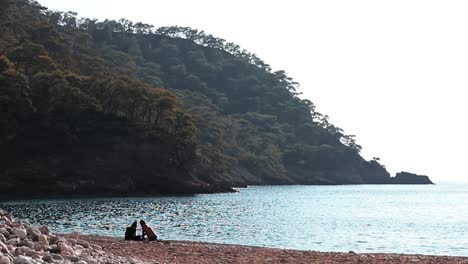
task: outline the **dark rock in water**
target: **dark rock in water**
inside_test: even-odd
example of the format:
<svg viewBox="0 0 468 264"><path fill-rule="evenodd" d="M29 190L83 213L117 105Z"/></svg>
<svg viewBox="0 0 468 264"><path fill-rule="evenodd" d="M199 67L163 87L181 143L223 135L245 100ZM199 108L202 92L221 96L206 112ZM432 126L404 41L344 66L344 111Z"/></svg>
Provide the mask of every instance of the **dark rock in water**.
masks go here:
<svg viewBox="0 0 468 264"><path fill-rule="evenodd" d="M433 184L433 183L429 178L428 176L415 174L406 172L398 172L395 177L391 178L391 183L394 184Z"/></svg>

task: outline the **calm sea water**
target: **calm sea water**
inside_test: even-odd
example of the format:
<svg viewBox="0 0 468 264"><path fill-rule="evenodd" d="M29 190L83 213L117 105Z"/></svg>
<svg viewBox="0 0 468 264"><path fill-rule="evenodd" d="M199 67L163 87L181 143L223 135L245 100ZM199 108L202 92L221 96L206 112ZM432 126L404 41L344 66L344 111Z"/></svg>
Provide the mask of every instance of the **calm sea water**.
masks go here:
<svg viewBox="0 0 468 264"><path fill-rule="evenodd" d="M202 241L310 250L327 251L386 252L468 256L468 185L441 184L432 186L398 185L326 186L296 186L250 187L233 194L199 195L188 197L126 198L102 199L42 200L0 202L0 208L13 212L17 217L38 225L46 224L52 227L55 232L70 232L76 230L81 233L119 236L123 236L125 226L138 219L145 219L162 239Z"/></svg>

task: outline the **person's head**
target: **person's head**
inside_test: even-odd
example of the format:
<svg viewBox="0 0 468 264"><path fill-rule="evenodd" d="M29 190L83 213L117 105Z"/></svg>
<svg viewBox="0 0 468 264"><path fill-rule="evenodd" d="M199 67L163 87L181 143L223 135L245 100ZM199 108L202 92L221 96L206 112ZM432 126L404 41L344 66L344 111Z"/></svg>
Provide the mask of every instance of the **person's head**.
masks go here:
<svg viewBox="0 0 468 264"><path fill-rule="evenodd" d="M132 227L136 228L137 226L137 221L134 221L131 226Z"/></svg>
<svg viewBox="0 0 468 264"><path fill-rule="evenodd" d="M144 220L140 220L140 225L142 226L146 225L145 221Z"/></svg>

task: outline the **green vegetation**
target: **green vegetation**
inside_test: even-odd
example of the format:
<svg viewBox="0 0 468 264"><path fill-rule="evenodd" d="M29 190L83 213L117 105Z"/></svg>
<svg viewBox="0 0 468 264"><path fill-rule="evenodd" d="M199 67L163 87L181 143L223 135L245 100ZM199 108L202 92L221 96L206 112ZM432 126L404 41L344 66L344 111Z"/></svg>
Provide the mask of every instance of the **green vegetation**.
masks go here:
<svg viewBox="0 0 468 264"><path fill-rule="evenodd" d="M294 184L388 183L389 175L377 160L366 161L358 154L361 148L352 137L328 122L328 117L317 112L312 102L299 97L299 85L282 71L273 72L268 64L236 45L191 28L169 27L155 29L150 25L123 19L102 21L78 18L75 13L51 11L31 0L0 0L0 159L0 177L4 183L0 191L13 193L20 188L27 188L32 193L42 192L55 194L72 193L146 194L159 193L221 191L229 187L250 184Z"/></svg>

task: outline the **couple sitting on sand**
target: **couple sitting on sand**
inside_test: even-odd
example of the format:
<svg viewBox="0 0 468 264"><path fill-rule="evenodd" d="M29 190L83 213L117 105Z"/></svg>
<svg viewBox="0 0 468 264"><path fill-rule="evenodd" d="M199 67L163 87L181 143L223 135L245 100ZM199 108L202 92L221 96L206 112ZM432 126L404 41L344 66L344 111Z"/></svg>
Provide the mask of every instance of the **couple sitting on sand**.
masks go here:
<svg viewBox="0 0 468 264"><path fill-rule="evenodd" d="M137 229L137 221L134 221L132 225L131 226L126 228L125 236L125 240L134 240L138 241L145 240L145 236L147 236L149 241L158 241L156 234L153 231L143 220L140 220L140 224L142 229L142 235L136 235Z"/></svg>

